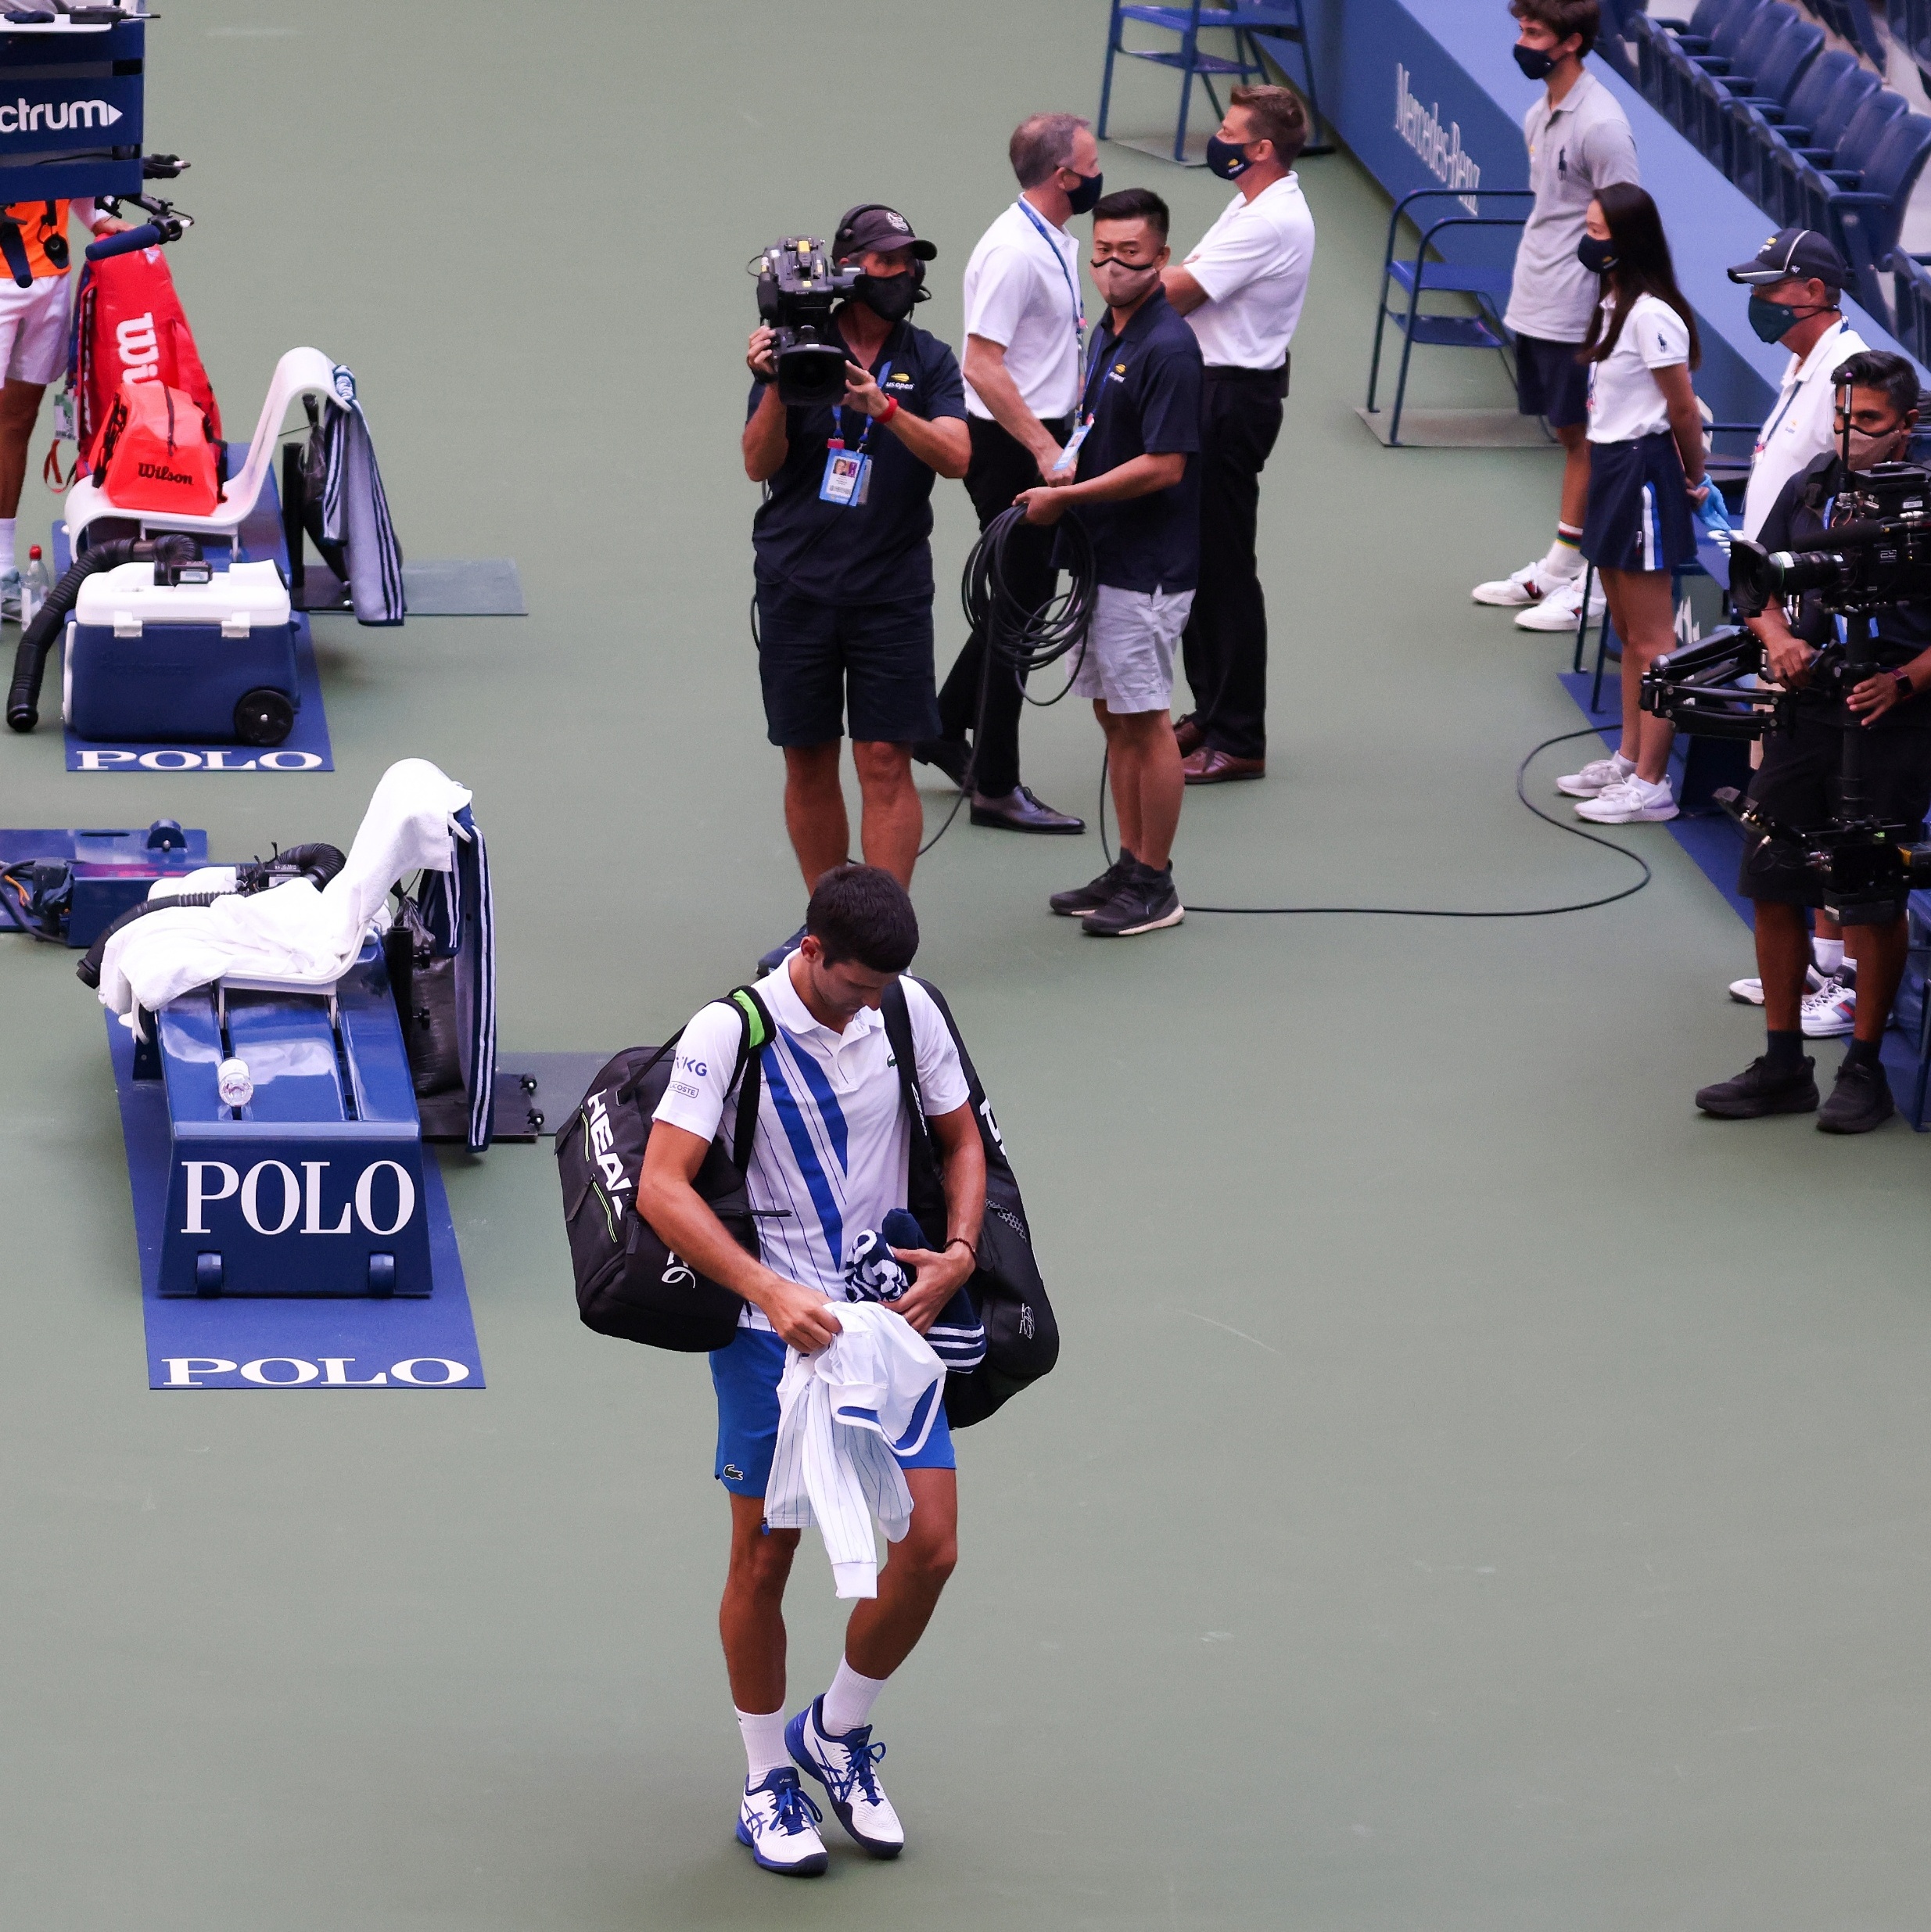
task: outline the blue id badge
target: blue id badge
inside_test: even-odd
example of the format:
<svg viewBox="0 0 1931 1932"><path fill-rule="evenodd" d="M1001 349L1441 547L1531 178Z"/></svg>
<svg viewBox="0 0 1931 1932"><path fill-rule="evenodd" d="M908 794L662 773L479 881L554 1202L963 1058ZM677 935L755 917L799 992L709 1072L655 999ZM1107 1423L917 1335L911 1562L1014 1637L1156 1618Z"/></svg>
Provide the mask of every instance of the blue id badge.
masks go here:
<svg viewBox="0 0 1931 1932"><path fill-rule="evenodd" d="M1090 415L1074 429L1061 454L1053 466L1053 473L1072 471L1075 466L1081 447L1093 426L1093 418Z"/></svg>
<svg viewBox="0 0 1931 1932"><path fill-rule="evenodd" d="M867 498L871 458L861 450L848 450L835 440L827 447L827 460L819 499L838 507L849 508L862 506Z"/></svg>

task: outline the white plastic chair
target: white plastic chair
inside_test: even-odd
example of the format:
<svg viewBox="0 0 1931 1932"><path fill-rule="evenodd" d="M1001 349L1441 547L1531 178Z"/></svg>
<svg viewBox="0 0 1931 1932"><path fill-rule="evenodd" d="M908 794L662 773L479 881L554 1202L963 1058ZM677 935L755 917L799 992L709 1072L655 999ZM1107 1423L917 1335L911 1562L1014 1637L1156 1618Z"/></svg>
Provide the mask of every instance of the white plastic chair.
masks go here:
<svg viewBox="0 0 1931 1932"><path fill-rule="evenodd" d="M67 494L64 521L71 546L93 521L109 517L138 521L143 535L152 530L185 531L232 539L255 508L272 464L276 443L289 409L299 397L310 393L333 394L335 365L328 357L311 347L286 351L277 364L245 464L228 481L214 512L206 515L135 511L117 505L104 490L84 476Z"/></svg>

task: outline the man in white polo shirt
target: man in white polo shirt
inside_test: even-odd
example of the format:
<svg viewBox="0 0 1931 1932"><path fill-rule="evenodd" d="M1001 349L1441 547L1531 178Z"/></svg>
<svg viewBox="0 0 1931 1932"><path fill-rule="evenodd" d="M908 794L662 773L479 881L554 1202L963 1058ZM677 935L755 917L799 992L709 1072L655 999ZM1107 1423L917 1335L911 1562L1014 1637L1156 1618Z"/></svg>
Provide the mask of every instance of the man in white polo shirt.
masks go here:
<svg viewBox="0 0 1931 1932"><path fill-rule="evenodd" d="M1092 210L1103 187L1097 142L1086 121L1068 113L1036 113L1021 123L1011 136L1008 155L1021 192L981 237L965 269L964 369L972 455L964 481L982 530L1025 489L1049 480L1069 433L1080 380L1079 355L1084 321L1076 240L1065 232L1069 218ZM1079 834L1084 821L1042 803L1021 781L1018 730L1024 706L1020 677L997 660L987 668L985 639L975 631L960 652L939 695L942 737L915 747L915 756L964 783L970 770L973 824L1028 832ZM1050 601L1054 585L1052 533L1031 525L1014 531L1007 552L1010 585L1023 605L1035 609Z"/></svg>
<svg viewBox="0 0 1931 1932"><path fill-rule="evenodd" d="M1787 228L1769 237L1753 260L1728 269L1730 280L1750 289L1749 321L1759 339L1787 347L1792 354L1775 402L1756 442L1742 518L1741 534L1753 540L1789 480L1835 447L1836 402L1832 373L1840 364L1868 347L1842 315L1839 293L1848 280L1848 269L1836 246L1815 231ZM1840 1036L1853 1030L1855 1011L1854 967L1847 962L1844 929L1821 910L1814 916L1812 964L1800 1014L1802 1031L1809 1037ZM1761 977L1750 976L1731 983L1731 995L1741 1003L1761 1005L1764 999Z"/></svg>
<svg viewBox="0 0 1931 1932"><path fill-rule="evenodd" d="M1189 785L1262 777L1265 770L1266 619L1256 558L1258 477L1279 434L1288 379L1289 346L1305 300L1315 250L1315 228L1292 167L1307 142L1308 121L1300 99L1284 87L1236 87L1220 126L1208 145L1208 167L1239 191L1198 246L1162 277L1168 300L1193 329L1204 362L1200 456L1201 534L1199 584L1182 643L1194 709L1175 724Z"/></svg>
<svg viewBox="0 0 1931 1932"><path fill-rule="evenodd" d="M799 1532L765 1525L765 1499L780 1418L778 1387L789 1348L816 1354L842 1330L836 1313L859 1236L906 1204L911 1123L879 1004L887 983L908 968L918 946L917 922L906 891L888 871L848 864L817 882L800 945L755 986L776 1032L760 1048L761 1086L747 1188L763 1259L741 1248L692 1184L727 1115L734 1122L741 1085L733 1079L745 1020L729 1002L706 1006L681 1033L673 1077L656 1111L637 1190L637 1211L689 1265L745 1300L734 1341L710 1356L719 1414L715 1474L729 1493L732 1542L719 1625L747 1762L736 1835L763 1868L791 1876L823 1873L827 1858L799 1772L820 1786L842 1826L872 1858L896 1858L905 1834L876 1774L885 1747L871 1737L872 1704L922 1636L956 1560L957 1500L955 1454L942 1413L921 1449L898 1456L913 1505L908 1532L848 1622L840 1664L830 1686L787 1721L784 1594ZM893 1250L917 1269L916 1282L892 1307L923 1334L974 1271L986 1185L984 1150L957 1048L942 1014L922 986L903 983L921 1093L941 1158L949 1236L942 1251Z"/></svg>
<svg viewBox="0 0 1931 1932"><path fill-rule="evenodd" d="M1599 0L1510 0L1509 11L1520 25L1513 56L1526 77L1546 84L1524 117L1533 204L1518 245L1505 325L1515 334L1519 411L1542 418L1566 452L1556 534L1546 554L1506 577L1480 584L1470 593L1477 603L1517 608L1516 625L1528 630L1573 631L1578 620L1585 573L1579 543L1587 508L1590 463L1587 436L1586 371L1578 357L1600 293L1598 276L1582 266L1576 253L1595 191L1613 183L1641 184L1634 135L1619 102L1583 66L1601 28ZM1590 598L1592 619L1602 614L1600 584Z"/></svg>

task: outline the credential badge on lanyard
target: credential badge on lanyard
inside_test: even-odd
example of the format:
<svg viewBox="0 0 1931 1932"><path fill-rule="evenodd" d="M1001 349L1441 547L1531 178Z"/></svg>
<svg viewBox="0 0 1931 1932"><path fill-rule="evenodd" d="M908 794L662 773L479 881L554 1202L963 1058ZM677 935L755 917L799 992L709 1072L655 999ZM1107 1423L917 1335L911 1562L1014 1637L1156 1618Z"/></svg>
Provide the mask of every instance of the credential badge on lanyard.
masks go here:
<svg viewBox="0 0 1931 1932"><path fill-rule="evenodd" d="M1082 446L1093 427L1097 406L1090 402L1094 377L1102 359L1102 339L1097 336L1081 393L1079 418L1058 459L1053 465L1053 474L1073 469Z"/></svg>
<svg viewBox="0 0 1931 1932"><path fill-rule="evenodd" d="M848 449L842 439L842 404L834 405L834 434L827 442L826 464L819 495L820 500L841 508L861 507L867 500L872 462L866 447L875 419L868 416L856 448ZM892 364L888 360L877 379L881 391L890 378Z"/></svg>
<svg viewBox="0 0 1931 1932"><path fill-rule="evenodd" d="M1022 196L1016 204L1044 240L1059 268L1066 282L1071 300L1075 345L1082 343L1085 321L1082 297L1063 255L1053 239L1047 224Z"/></svg>

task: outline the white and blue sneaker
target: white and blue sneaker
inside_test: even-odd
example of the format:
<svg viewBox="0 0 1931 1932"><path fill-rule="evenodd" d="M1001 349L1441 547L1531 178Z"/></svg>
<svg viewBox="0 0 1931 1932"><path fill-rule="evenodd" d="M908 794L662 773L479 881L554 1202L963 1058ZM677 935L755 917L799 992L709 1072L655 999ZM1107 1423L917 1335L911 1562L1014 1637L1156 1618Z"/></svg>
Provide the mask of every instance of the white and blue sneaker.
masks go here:
<svg viewBox="0 0 1931 1932"><path fill-rule="evenodd" d="M752 1850L756 1862L766 1869L791 1876L815 1876L825 1873L829 1858L816 1826L823 1814L802 1789L796 1771L784 1766L770 1773L759 1784L745 1787L736 1832L738 1840Z"/></svg>
<svg viewBox="0 0 1931 1932"><path fill-rule="evenodd" d="M840 1736L830 1736L822 1729L822 1695L791 1719L785 1728L786 1744L798 1765L825 1787L831 1808L848 1833L872 1857L881 1859L896 1858L904 1846L904 1832L894 1809L877 1782L876 1768L885 1754L886 1746L872 1743L870 1726L860 1726Z"/></svg>
<svg viewBox="0 0 1931 1932"><path fill-rule="evenodd" d="M0 619L16 623L21 619L23 579L17 569L0 573Z"/></svg>

